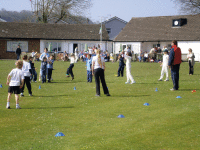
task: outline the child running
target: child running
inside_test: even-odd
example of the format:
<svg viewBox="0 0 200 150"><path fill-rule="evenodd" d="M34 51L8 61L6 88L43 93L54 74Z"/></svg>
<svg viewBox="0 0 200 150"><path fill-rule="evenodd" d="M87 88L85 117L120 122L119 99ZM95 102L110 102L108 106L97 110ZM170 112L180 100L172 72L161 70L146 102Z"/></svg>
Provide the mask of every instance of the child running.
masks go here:
<svg viewBox="0 0 200 150"><path fill-rule="evenodd" d="M21 89L21 95L19 95L23 97L24 96L23 91L24 93L24 87L26 83L27 90L28 88L29 96L32 96L31 86L30 77L32 74L31 66L29 62L27 62L27 55L24 55L22 59L23 59L23 64L22 71L24 74L24 84L22 88Z"/></svg>
<svg viewBox="0 0 200 150"><path fill-rule="evenodd" d="M91 54L88 54L88 59L86 60L87 72L87 82L91 82L90 83L92 82L92 67L91 69L92 63Z"/></svg>
<svg viewBox="0 0 200 150"><path fill-rule="evenodd" d="M125 64L124 61L124 57L123 59L121 55L119 55L118 58L119 62L118 75L117 77L120 77L120 73L122 78L123 76L124 68Z"/></svg>
<svg viewBox="0 0 200 150"><path fill-rule="evenodd" d="M160 64L160 68L162 65L161 75L159 80L158 78L158 81L162 81L163 77L164 77L164 73L166 73L166 79L163 81L169 81L168 74L168 63L169 57L167 48L165 51L164 49L163 61L161 65Z"/></svg>
<svg viewBox="0 0 200 150"><path fill-rule="evenodd" d="M127 52L127 55L125 55L126 65L126 70L127 82L124 83L126 84L131 84L136 83L134 80L132 75L131 74L131 52Z"/></svg>
<svg viewBox="0 0 200 150"><path fill-rule="evenodd" d="M20 94L20 87L21 89L24 83L24 75L21 69L22 69L23 63L23 61L19 60L15 63L16 67L16 68L11 71L8 75L7 79L7 83L5 84L9 85L8 92L7 104L6 108L9 109L10 109L10 99L13 92L15 95L16 105L16 109L21 109L21 107L19 105L19 95L17 94Z"/></svg>
<svg viewBox="0 0 200 150"><path fill-rule="evenodd" d="M71 80L75 79L74 78L73 70L72 70L74 66L75 60L74 55L72 52L71 57L69 57L70 61L70 65L68 69L67 70L66 77L70 77L69 74L71 75L72 79Z"/></svg>
<svg viewBox="0 0 200 150"><path fill-rule="evenodd" d="M48 77L47 76L48 82L51 82L52 75L53 65L54 61L54 57L55 56L51 55L49 60L48 61L47 67Z"/></svg>

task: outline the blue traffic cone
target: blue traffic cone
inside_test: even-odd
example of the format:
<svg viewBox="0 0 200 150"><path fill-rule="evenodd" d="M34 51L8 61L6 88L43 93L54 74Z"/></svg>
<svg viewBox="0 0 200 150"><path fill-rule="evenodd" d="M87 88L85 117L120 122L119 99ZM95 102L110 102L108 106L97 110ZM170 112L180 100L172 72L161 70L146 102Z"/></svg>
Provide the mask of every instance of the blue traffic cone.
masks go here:
<svg viewBox="0 0 200 150"><path fill-rule="evenodd" d="M156 91L157 93L158 89L157 87L155 91Z"/></svg>
<svg viewBox="0 0 200 150"><path fill-rule="evenodd" d="M142 104L145 106L149 106L151 104L147 103Z"/></svg>
<svg viewBox="0 0 200 150"><path fill-rule="evenodd" d="M118 116L118 118L125 118L125 116L121 114L121 115Z"/></svg>
<svg viewBox="0 0 200 150"><path fill-rule="evenodd" d="M62 132L58 132L55 136L57 137L60 136L65 136Z"/></svg>
<svg viewBox="0 0 200 150"><path fill-rule="evenodd" d="M76 87L74 87L74 90L76 90Z"/></svg>
<svg viewBox="0 0 200 150"><path fill-rule="evenodd" d="M0 84L0 88L3 88L2 84Z"/></svg>
<svg viewBox="0 0 200 150"><path fill-rule="evenodd" d="M39 89L41 89L41 85L39 85Z"/></svg>
<svg viewBox="0 0 200 150"><path fill-rule="evenodd" d="M177 96L176 98L183 98L181 96Z"/></svg>

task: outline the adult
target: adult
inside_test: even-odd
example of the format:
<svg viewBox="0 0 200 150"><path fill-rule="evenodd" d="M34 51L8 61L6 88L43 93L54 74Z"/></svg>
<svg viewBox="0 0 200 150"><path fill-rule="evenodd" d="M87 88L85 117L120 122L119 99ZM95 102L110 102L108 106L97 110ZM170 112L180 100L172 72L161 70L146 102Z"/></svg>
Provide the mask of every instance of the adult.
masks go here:
<svg viewBox="0 0 200 150"><path fill-rule="evenodd" d="M75 64L78 60L78 47L76 47L75 50Z"/></svg>
<svg viewBox="0 0 200 150"><path fill-rule="evenodd" d="M195 61L194 60L195 57L194 53L193 53L191 48L189 48L188 52L189 50L189 52L187 56L188 61L189 65L189 75L193 75L194 71L194 67L193 69Z"/></svg>
<svg viewBox="0 0 200 150"><path fill-rule="evenodd" d="M172 90L170 91L178 90L179 88L179 72L181 61L181 50L178 46L177 48L177 41L173 40L171 44L172 48L171 47L169 58L168 65L171 69L171 76L173 83L173 88L169 90Z"/></svg>
<svg viewBox="0 0 200 150"><path fill-rule="evenodd" d="M93 74L95 78L96 88L96 95L94 96L100 96L100 79L103 87L104 93L106 96L110 96L105 80L104 75L105 67L105 63L104 58L100 56L101 52L99 49L96 52L96 56L93 57L92 62L92 76Z"/></svg>
<svg viewBox="0 0 200 150"><path fill-rule="evenodd" d="M19 60L21 54L21 50L19 44L17 50L16 48L17 60Z"/></svg>

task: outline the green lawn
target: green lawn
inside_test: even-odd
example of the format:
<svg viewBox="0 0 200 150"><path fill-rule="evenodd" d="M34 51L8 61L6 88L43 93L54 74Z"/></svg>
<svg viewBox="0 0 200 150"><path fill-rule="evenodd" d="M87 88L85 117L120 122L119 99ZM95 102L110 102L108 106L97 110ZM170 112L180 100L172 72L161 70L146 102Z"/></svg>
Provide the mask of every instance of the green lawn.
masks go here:
<svg viewBox="0 0 200 150"><path fill-rule="evenodd" d="M70 78L65 77L66 71L69 66L69 62L54 62L53 82L42 84L38 82L32 84L33 97L29 97L27 89L25 87L24 97L20 98L20 102L21 110L16 110L15 105L14 96L12 96L10 110L6 110L6 102L8 86L5 85L7 75L14 67L14 61L9 60L0 60L0 82L3 86L0 90L0 150L27 150L31 149L35 150L39 149L44 150L77 150L81 149L102 150L148 150L195 150L200 149L200 88L199 84L200 80L200 63L195 64L193 77L188 75L188 63L182 63L180 71L180 91L172 91L168 90L172 87L172 82L157 81L160 76L161 68L158 63L144 63L132 62L132 74L137 84L125 85L126 77L120 78L116 77L118 67L118 63L106 63L106 82L112 97L105 97L101 87L101 97L95 97L95 82L89 83L86 82L86 69L85 63L79 62L74 67L75 80L71 81ZM61 132L66 135L63 137L55 137L56 132ZM117 118L119 114L123 114L126 118ZM35 66L39 68L41 62L36 62ZM143 106L147 102L151 106ZM196 93L190 92L196 88ZM154 92L157 87L159 92ZM175 98L181 95L181 99ZM39 85L41 85L41 89L38 89ZM40 69L37 69L38 74Z"/></svg>

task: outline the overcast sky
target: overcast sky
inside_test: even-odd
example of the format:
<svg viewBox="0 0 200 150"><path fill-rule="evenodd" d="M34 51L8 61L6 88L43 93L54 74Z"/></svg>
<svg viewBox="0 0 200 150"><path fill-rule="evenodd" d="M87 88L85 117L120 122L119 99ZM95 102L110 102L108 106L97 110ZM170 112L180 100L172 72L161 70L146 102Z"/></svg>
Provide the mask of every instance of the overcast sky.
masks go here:
<svg viewBox="0 0 200 150"><path fill-rule="evenodd" d="M139 17L160 16L165 16L180 15L179 12L179 6L174 4L171 0L87 0L89 1L93 4L91 8L87 13L86 11L86 16L93 20L94 21L100 21L100 16L102 16L108 19L112 17L116 16L126 21L128 21L133 17ZM4 8L4 9L13 11L30 10L31 10L31 4L30 0L0 0L0 9Z"/></svg>

